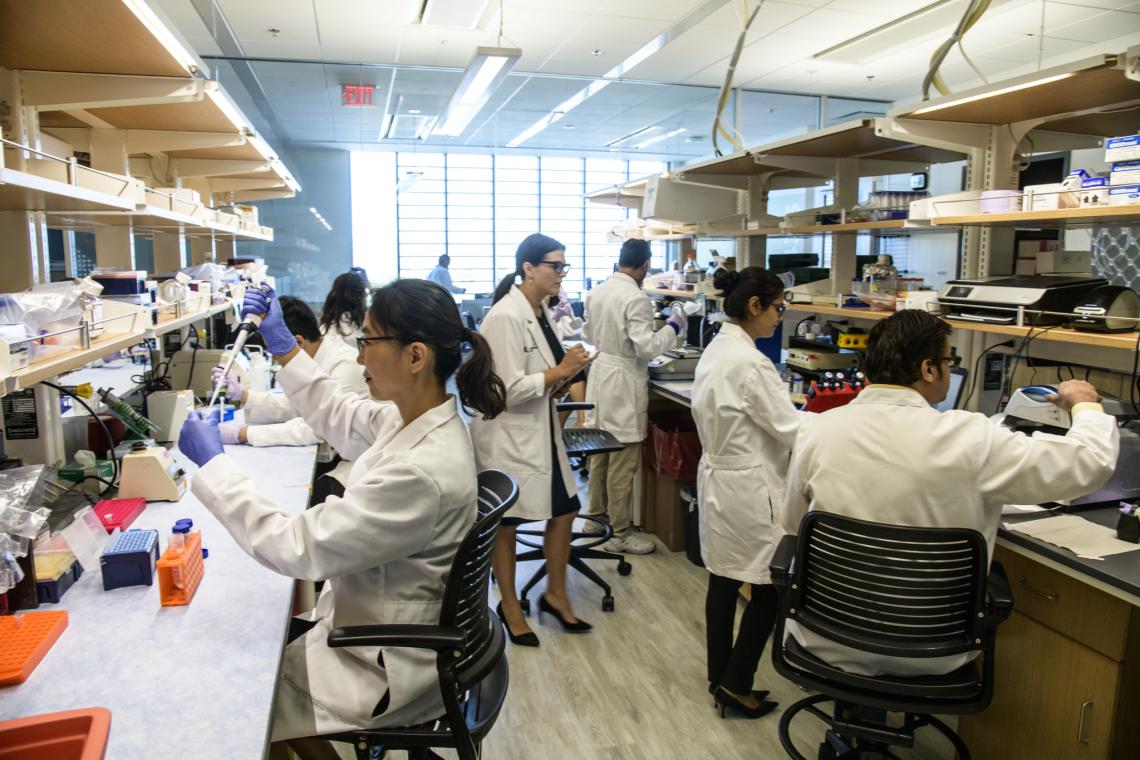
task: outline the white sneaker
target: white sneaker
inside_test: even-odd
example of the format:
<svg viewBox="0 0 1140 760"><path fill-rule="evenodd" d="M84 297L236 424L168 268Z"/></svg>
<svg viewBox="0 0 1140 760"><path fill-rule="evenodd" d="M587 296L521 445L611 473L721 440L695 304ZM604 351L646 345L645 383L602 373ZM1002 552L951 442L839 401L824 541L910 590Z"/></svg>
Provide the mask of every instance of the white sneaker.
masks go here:
<svg viewBox="0 0 1140 760"><path fill-rule="evenodd" d="M612 552L643 555L653 553L656 547L653 541L643 536L632 533L624 537L615 537L601 546L601 550Z"/></svg>
<svg viewBox="0 0 1140 760"><path fill-rule="evenodd" d="M583 526L579 532L589 535L604 535L607 526L592 519L588 519L583 521Z"/></svg>

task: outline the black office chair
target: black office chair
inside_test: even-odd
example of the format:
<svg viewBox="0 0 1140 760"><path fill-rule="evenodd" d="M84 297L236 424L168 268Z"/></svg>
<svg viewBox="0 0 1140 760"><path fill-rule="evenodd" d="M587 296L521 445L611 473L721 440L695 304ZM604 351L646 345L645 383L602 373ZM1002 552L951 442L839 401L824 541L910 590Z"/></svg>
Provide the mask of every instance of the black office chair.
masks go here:
<svg viewBox="0 0 1140 760"><path fill-rule="evenodd" d="M572 533L569 565L603 590L602 610L609 612L614 610L614 601L611 587L591 568L586 564L585 560L616 561L619 575L628 576L632 571L632 566L622 554L602 550L597 547L609 541L613 534L612 526L600 518L580 514L581 519L601 525L604 531L599 534L576 531ZM568 456L574 458L584 458L596 454L619 451L625 446L608 432L597 428L563 428L562 433ZM529 549L516 554L516 563L544 558L541 540L543 530L516 529L516 541ZM530 611L530 604L527 596L531 590L548 572L545 561L523 587L519 595L520 604L525 613ZM557 412L586 411L594 408L594 404L585 402L563 402L556 405Z"/></svg>
<svg viewBox="0 0 1140 760"><path fill-rule="evenodd" d="M462 542L453 561L444 594L439 625L367 625L333 629L327 639L329 647L366 646L422 648L436 651L439 680L445 715L417 726L360 730L319 737L326 740L353 743L358 760L381 757L389 749L408 750L412 758L439 758L428 748L453 747L461 760L478 760L482 740L491 729L504 702L509 681L503 627L487 606L491 557L495 539L503 515L518 499L517 483L503 472L488 469L478 475L478 518Z"/></svg>
<svg viewBox="0 0 1140 760"><path fill-rule="evenodd" d="M848 760L892 757L889 746L913 747L915 729L930 725L952 742L961 760L969 760L969 750L955 732L933 715L977 713L987 708L992 696L996 626L1009 616L1013 602L1003 567L995 561L987 570L987 548L981 533L968 529L918 528L877 524L822 512L810 512L802 520L798 536L784 536L770 564L772 580L778 591L780 608L772 648L775 671L801 686L820 693L799 700L784 711L777 728L781 744L792 759L805 760L789 740L790 721L804 709L829 725L817 756L822 760ZM828 664L785 636L785 619L834 642L873 654L919 659L975 652L982 655L981 672L976 659L946 675L916 677L855 675ZM887 711L906 715L902 727L888 724ZM814 705L828 701L835 702L830 716Z"/></svg>

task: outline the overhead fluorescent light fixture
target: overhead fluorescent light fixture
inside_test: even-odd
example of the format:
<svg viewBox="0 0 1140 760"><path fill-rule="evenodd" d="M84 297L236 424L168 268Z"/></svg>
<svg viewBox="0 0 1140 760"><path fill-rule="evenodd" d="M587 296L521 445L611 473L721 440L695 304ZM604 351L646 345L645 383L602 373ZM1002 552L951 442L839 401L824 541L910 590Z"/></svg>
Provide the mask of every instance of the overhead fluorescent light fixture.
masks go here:
<svg viewBox="0 0 1140 760"><path fill-rule="evenodd" d="M642 142L638 143L635 147L637 149L643 149L679 135L687 131L687 128L677 128L666 133L652 137Z"/></svg>
<svg viewBox="0 0 1140 760"><path fill-rule="evenodd" d="M901 16L812 55L812 59L819 59L834 55L843 51L849 51L849 56L835 56L838 58L859 61L871 54L881 54L885 47L894 46L894 41L882 39L886 32L897 32L900 37L905 35L908 41L914 41L915 34L907 34L903 27L911 22L921 19L926 19L923 31L936 33L937 23L932 23L928 16L933 12L956 1L957 0L938 0L912 12ZM852 50L864 42L873 41L864 51ZM954 8L947 11L954 16L960 15L960 9Z"/></svg>
<svg viewBox="0 0 1140 760"><path fill-rule="evenodd" d="M308 211L309 210L313 215L318 222L328 231L332 232L332 227L319 211L314 207L309 207Z"/></svg>
<svg viewBox="0 0 1140 760"><path fill-rule="evenodd" d="M912 111L909 115L915 116L938 111L972 102L983 100L1021 90L1028 89L1074 76L1076 72L1067 72L1059 74L1032 80L978 93L972 95L954 98Z"/></svg>
<svg viewBox="0 0 1140 760"><path fill-rule="evenodd" d="M188 74L195 75L202 71L202 66L199 60L181 40L159 17L143 0L122 0L123 3L150 32L176 61L187 70Z"/></svg>
<svg viewBox="0 0 1140 760"><path fill-rule="evenodd" d="M458 137L487 102L494 90L499 86L522 55L522 51L516 48L479 47L463 75L447 106L433 130L433 134L450 137Z"/></svg>
<svg viewBox="0 0 1140 760"><path fill-rule="evenodd" d="M616 148L627 145L661 130L661 126L649 126L637 130L605 144L605 147Z"/></svg>

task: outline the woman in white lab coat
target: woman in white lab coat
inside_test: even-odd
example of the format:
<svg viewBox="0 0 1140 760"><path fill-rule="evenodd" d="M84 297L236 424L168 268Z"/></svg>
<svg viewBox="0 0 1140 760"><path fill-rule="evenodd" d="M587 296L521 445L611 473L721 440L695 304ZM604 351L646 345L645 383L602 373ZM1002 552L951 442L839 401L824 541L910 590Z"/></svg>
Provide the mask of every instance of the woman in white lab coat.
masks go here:
<svg viewBox="0 0 1140 760"><path fill-rule="evenodd" d="M436 286L421 280L400 280L376 291L365 321L359 356L373 398L393 402L378 405L341 389L298 345L282 319L277 299L253 288L247 292L242 313L267 313L259 328L269 349L283 366L277 377L294 405L317 433L354 461L345 493L303 512L290 515L259 494L251 479L224 453L215 422L194 416L184 425L179 442L181 450L200 467L191 484L195 494L254 559L276 572L299 579L328 581L313 610L309 611L285 650L275 706L273 740L287 740L371 726L413 725L442 714L434 654L422 649L328 648L325 637L336 626L391 623L436 624L447 577L456 550L476 517L476 465L468 431L444 385L454 372L462 405L490 418L505 408L505 389L493 370L490 348L479 335L464 328L450 298ZM473 355L461 366L461 344L472 343Z"/></svg>
<svg viewBox="0 0 1140 760"><path fill-rule="evenodd" d="M363 335L364 316L367 303L368 285L357 272L351 271L339 275L334 281L321 310L320 330L323 335L338 338L355 350L356 339Z"/></svg>
<svg viewBox="0 0 1140 760"><path fill-rule="evenodd" d="M547 299L557 293L568 268L562 243L540 234L531 234L517 247L515 272L506 276L495 291L494 304L482 322L481 331L493 351L495 370L506 386L507 411L492 420L473 420L471 428L479 467L501 469L517 479L521 496L501 527L494 548L493 569L502 597L498 610L515 645L538 646L538 639L527 624L518 601L515 583L515 528L521 521L546 520L544 551L548 574L547 589L540 599L539 610L553 614L567 632L586 632L592 627L574 616L565 588L566 570L569 558L572 522L581 507L555 409L555 394L573 381L588 362L587 352L579 345L563 351L556 325L547 306Z"/></svg>
<svg viewBox="0 0 1140 760"><path fill-rule="evenodd" d="M783 283L775 275L759 267L749 267L739 272L718 271L714 285L722 292L724 309L729 318L698 361L692 391L692 411L703 449L698 469L699 524L702 556L710 574L706 600L706 611L709 689L722 712L728 707L752 719L770 712L777 704L764 698L768 692L752 692L752 684L763 648L776 620L777 596L767 569L779 536L776 509L782 501L789 456L802 416L791 403L787 389L771 361L756 348L755 340L773 335L784 311ZM743 582L751 583L751 599L744 611L734 645L733 630L738 591Z"/></svg>

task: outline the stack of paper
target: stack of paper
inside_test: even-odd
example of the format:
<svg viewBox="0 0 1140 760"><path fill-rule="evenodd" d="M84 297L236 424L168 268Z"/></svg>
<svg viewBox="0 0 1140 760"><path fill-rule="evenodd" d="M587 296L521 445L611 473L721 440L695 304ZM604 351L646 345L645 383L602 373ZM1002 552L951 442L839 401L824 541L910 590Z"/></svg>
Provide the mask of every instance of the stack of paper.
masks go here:
<svg viewBox="0 0 1140 760"><path fill-rule="evenodd" d="M1040 540L1069 550L1078 556L1088 559L1101 559L1107 556L1132 551L1140 550L1139 545L1117 539L1115 530L1097 524L1075 515L1058 515L1051 517L1016 523L1005 523L1005 527L1009 530L1031 536Z"/></svg>

